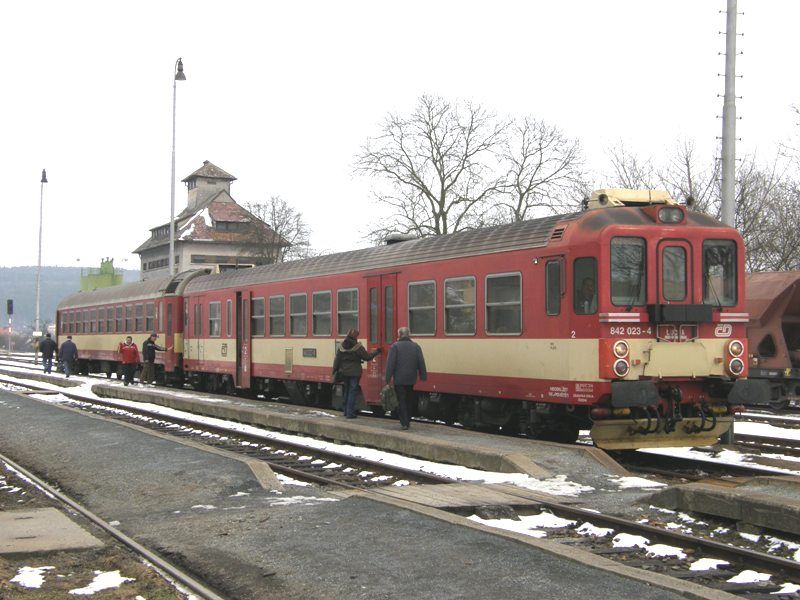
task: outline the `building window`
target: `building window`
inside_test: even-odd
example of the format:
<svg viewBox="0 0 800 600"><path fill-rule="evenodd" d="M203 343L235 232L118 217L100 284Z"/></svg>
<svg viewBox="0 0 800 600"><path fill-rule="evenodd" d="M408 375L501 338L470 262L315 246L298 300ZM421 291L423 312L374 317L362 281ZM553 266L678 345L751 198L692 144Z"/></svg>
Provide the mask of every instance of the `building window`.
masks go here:
<svg viewBox="0 0 800 600"><path fill-rule="evenodd" d="M338 335L345 336L350 329L358 329L358 289L337 290L337 329Z"/></svg>
<svg viewBox="0 0 800 600"><path fill-rule="evenodd" d="M431 335L435 334L436 313L435 306L436 299L435 288L435 283L431 281L429 282L422 282L410 283L408 287L408 297L409 327L411 335Z"/></svg>
<svg viewBox="0 0 800 600"><path fill-rule="evenodd" d="M486 331L490 334L521 334L521 274L516 274L487 275L486 282Z"/></svg>
<svg viewBox="0 0 800 600"><path fill-rule="evenodd" d="M265 302L264 298L256 298L252 300L251 307L251 336L265 336Z"/></svg>
<svg viewBox="0 0 800 600"><path fill-rule="evenodd" d="M313 326L313 334L320 336L330 336L331 332L331 292L314 292L312 298Z"/></svg>
<svg viewBox="0 0 800 600"><path fill-rule="evenodd" d="M285 300L284 296L275 296L269 298L269 318L270 336L281 336L285 335Z"/></svg>
<svg viewBox="0 0 800 600"><path fill-rule="evenodd" d="M208 317L209 337L220 337L221 333L221 302L211 302L209 305Z"/></svg>
<svg viewBox="0 0 800 600"><path fill-rule="evenodd" d="M475 310L476 288L476 281L474 277L463 277L465 278L445 279L444 286L445 333L451 335L467 335L474 334L476 329L476 314Z"/></svg>
<svg viewBox="0 0 800 600"><path fill-rule="evenodd" d="M303 336L307 335L307 294L297 294L295 295L290 295L290 334L293 336Z"/></svg>
<svg viewBox="0 0 800 600"><path fill-rule="evenodd" d="M234 232L241 231L243 223L236 222L215 221L214 225L216 230L221 231Z"/></svg>
<svg viewBox="0 0 800 600"><path fill-rule="evenodd" d="M155 303L146 303L145 308L145 332L151 333L155 331Z"/></svg>
<svg viewBox="0 0 800 600"><path fill-rule="evenodd" d="M232 330L232 300L228 299L226 302L226 336L231 338Z"/></svg>

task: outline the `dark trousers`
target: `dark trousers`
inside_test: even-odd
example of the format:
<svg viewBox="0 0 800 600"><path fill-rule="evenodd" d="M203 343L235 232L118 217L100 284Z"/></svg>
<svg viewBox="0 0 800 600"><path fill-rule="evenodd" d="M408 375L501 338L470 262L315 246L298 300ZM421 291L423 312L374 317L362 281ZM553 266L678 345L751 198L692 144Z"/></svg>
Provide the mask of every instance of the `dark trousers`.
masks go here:
<svg viewBox="0 0 800 600"><path fill-rule="evenodd" d="M395 390L398 402L398 413L401 426L405 427L409 427L410 423L409 410L409 405L414 399L414 394L413 385L394 385Z"/></svg>
<svg viewBox="0 0 800 600"><path fill-rule="evenodd" d="M155 376L155 367L153 362L144 361L141 376L141 381L144 383L153 383Z"/></svg>
<svg viewBox="0 0 800 600"><path fill-rule="evenodd" d="M122 364L123 379L126 386L133 383L134 378L134 374L138 365L136 363Z"/></svg>
<svg viewBox="0 0 800 600"><path fill-rule="evenodd" d="M344 402L344 413L346 417L355 417L357 394L360 380L360 376L345 376L344 380L345 386L344 395L345 393Z"/></svg>

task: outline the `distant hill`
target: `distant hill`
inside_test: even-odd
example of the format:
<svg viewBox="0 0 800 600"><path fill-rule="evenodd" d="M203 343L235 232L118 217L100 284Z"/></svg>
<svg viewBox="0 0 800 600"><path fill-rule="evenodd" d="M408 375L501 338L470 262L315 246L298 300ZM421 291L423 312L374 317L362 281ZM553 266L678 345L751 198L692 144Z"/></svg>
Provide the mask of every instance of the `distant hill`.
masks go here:
<svg viewBox="0 0 800 600"><path fill-rule="evenodd" d="M13 325L15 329L32 328L35 320L36 274L37 267L0 267L0 325L7 326L6 299L14 299ZM46 324L54 322L57 305L64 297L80 290L81 267L42 267L40 286L40 317L43 328ZM140 272L122 269L124 282L134 282L139 280Z"/></svg>

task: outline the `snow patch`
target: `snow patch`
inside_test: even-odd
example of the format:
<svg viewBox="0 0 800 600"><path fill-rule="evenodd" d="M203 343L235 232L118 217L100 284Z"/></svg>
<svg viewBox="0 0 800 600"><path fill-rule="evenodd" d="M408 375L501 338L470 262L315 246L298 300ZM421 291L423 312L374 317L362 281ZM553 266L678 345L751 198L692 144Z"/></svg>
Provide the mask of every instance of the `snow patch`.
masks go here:
<svg viewBox="0 0 800 600"><path fill-rule="evenodd" d="M666 487L666 484L639 477L628 476L626 477L610 477L609 481L618 485L620 489L632 489L647 488Z"/></svg>
<svg viewBox="0 0 800 600"><path fill-rule="evenodd" d="M96 592L108 589L117 588L124 583L128 581L135 581L135 578L122 577L119 570L106 572L94 571L95 576L92 582L85 587L71 590L68 593L72 595L92 595Z"/></svg>
<svg viewBox="0 0 800 600"><path fill-rule="evenodd" d="M579 527L575 530L579 535L588 536L604 537L614 532L614 530L609 528L604 528L596 526L595 527L592 523L586 522Z"/></svg>
<svg viewBox="0 0 800 600"><path fill-rule="evenodd" d="M24 566L17 571L17 575L10 580L10 582L15 583L23 587L30 588L40 588L44 582L44 572L55 568L54 566L32 567Z"/></svg>
<svg viewBox="0 0 800 600"><path fill-rule="evenodd" d="M696 561L692 563L690 567L690 571L698 571L713 570L717 569L721 566L728 565L729 563L728 561L710 558L701 558Z"/></svg>
<svg viewBox="0 0 800 600"><path fill-rule="evenodd" d="M771 576L770 574L761 573L751 570L744 570L737 575L727 580L730 583L755 583L770 580Z"/></svg>
<svg viewBox="0 0 800 600"><path fill-rule="evenodd" d="M643 537L625 533L618 533L613 539L613 548L629 548L638 547L646 549L649 544L649 539Z"/></svg>

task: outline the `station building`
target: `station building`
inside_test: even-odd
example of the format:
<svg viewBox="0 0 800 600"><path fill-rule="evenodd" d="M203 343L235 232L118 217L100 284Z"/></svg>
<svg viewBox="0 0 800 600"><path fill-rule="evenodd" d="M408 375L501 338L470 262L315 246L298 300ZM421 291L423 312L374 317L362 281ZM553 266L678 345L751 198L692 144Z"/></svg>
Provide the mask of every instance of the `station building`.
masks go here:
<svg viewBox="0 0 800 600"><path fill-rule="evenodd" d="M204 161L203 166L182 180L186 184L188 192L188 203L185 209L177 215L173 223L176 272L197 268L209 268L217 272L260 265L270 261L263 256L273 256L279 262L283 251L289 244L268 225L236 202L230 194L230 185L236 178L208 161ZM155 279L169 275L169 222L151 228L149 238L133 251L140 256L141 280ZM255 252L256 246L265 243L275 246L272 252Z"/></svg>

